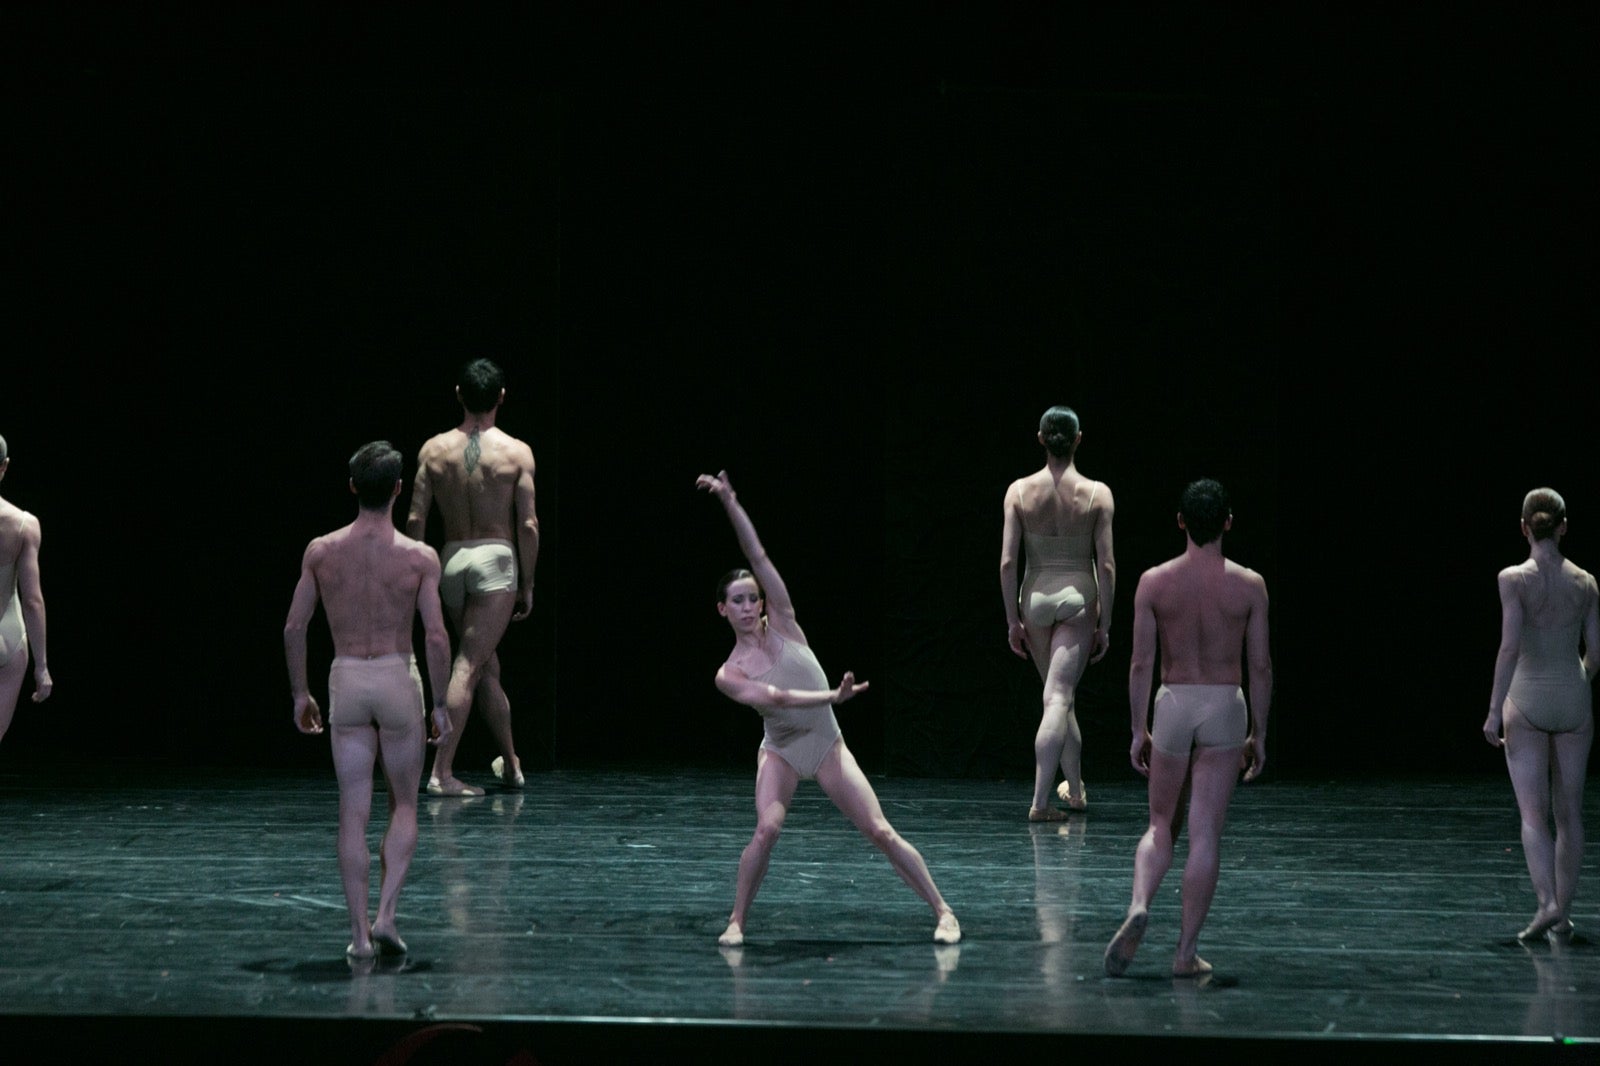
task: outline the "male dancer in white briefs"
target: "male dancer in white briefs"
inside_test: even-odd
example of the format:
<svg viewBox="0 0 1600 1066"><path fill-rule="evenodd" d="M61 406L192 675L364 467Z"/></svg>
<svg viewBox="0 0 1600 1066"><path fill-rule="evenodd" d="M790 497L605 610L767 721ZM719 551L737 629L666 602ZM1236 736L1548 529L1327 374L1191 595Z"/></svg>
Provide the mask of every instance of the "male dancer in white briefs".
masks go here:
<svg viewBox="0 0 1600 1066"><path fill-rule="evenodd" d="M47 665L45 605L40 584L39 551L42 536L38 519L0 497L0 739L10 727L31 654L34 665L33 703L41 702L49 696L54 685ZM0 480L9 468L9 456L4 438L0 438Z"/></svg>
<svg viewBox="0 0 1600 1066"><path fill-rule="evenodd" d="M330 671L328 724L340 795L338 857L351 925L350 957L361 959L407 951L396 927L397 901L417 843L417 802L425 735L422 684L412 652L413 620L420 615L425 634L430 685L433 689L432 738L435 743L450 734L451 723L438 691L449 670L449 645L438 597L439 562L434 550L401 534L393 525L392 506L401 489L402 457L385 441L360 448L350 460L351 488L361 504L354 523L312 541L307 547L285 628L284 642L297 729L315 735L323 731L320 709L308 690L306 631L319 599L327 616L336 656ZM389 787L390 821L380 849L382 872L377 920L368 922L369 856L366 839L374 764L381 766Z"/></svg>
<svg viewBox="0 0 1600 1066"><path fill-rule="evenodd" d="M1242 760L1248 767L1244 780L1256 779L1266 764L1265 740L1272 679L1268 640L1267 591L1260 575L1223 557L1221 536L1233 523L1226 492L1218 482L1208 479L1191 483L1183 492L1177 524L1187 532L1186 553L1143 573L1137 588L1129 686L1132 739L1130 757L1135 770L1149 779L1149 826L1137 849L1131 902L1125 919L1103 955L1106 974L1119 977L1128 969L1145 931L1150 903L1173 858L1175 821L1187 780L1191 784L1188 811L1189 847L1182 880L1180 937L1172 967L1173 977L1200 977L1212 969L1197 953L1197 940L1218 883L1220 835ZM1148 729L1151 682L1159 643L1162 685L1155 697L1153 729ZM1248 655L1250 696L1248 711L1241 683L1241 658Z"/></svg>
<svg viewBox="0 0 1600 1066"><path fill-rule="evenodd" d="M535 462L530 446L495 427L497 412L506 395L502 370L488 359L477 359L464 366L456 392L464 413L460 426L429 439L421 450L406 527L408 535L423 540L430 506L436 502L444 525L440 594L459 641L446 697L455 731L439 745L427 786L430 794L450 796L483 795L483 789L463 783L454 774L453 760L475 699L501 753L491 765L504 787L522 787L524 779L513 742L509 701L502 686L497 647L511 621L526 618L531 611L539 537L534 484Z"/></svg>

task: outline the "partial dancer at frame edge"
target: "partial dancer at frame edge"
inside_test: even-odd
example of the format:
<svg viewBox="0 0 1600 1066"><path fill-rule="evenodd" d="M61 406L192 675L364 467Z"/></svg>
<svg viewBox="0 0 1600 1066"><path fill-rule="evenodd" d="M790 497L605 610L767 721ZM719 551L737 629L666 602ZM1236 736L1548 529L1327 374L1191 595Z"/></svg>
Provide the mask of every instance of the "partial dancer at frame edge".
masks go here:
<svg viewBox="0 0 1600 1066"><path fill-rule="evenodd" d="M700 476L695 484L721 501L750 568L731 571L719 582L717 609L735 633L735 647L716 675L717 688L730 698L761 713L766 734L758 751L756 787L757 828L740 858L734 907L719 945L742 945L747 913L759 889L800 779L814 779L840 810L888 859L896 873L929 905L938 920L932 937L939 943L954 944L961 938L959 922L937 889L919 852L890 825L870 784L842 738L832 709L869 687L846 672L837 688L831 688L797 621L788 590L760 542L750 518L740 504L725 473Z"/></svg>
<svg viewBox="0 0 1600 1066"><path fill-rule="evenodd" d="M39 554L42 536L37 517L0 497L0 598L0 702L0 739L9 731L31 656L34 666L34 691L30 699L35 703L43 702L50 695L54 685L47 664L45 604L40 579ZM0 437L0 480L9 469L9 455L4 437Z"/></svg>

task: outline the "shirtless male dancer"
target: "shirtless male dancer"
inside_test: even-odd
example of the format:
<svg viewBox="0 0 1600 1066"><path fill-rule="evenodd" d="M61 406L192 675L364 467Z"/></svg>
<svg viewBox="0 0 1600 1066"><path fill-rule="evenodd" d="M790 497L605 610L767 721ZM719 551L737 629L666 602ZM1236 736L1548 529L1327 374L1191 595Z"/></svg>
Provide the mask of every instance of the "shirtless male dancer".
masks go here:
<svg viewBox="0 0 1600 1066"><path fill-rule="evenodd" d="M1201 977L1213 968L1197 955L1197 939L1218 883L1220 838L1230 798L1242 763L1246 782L1257 778L1266 764L1265 738L1273 677L1268 644L1267 589L1260 575L1223 557L1220 537L1233 523L1226 492L1220 483L1207 479L1191 483L1182 493L1178 523L1188 538L1184 554L1143 573L1137 587L1129 685L1132 739L1130 757L1135 770L1149 779L1149 825L1137 849L1131 902L1125 919L1104 953L1105 973L1120 977L1129 967L1147 926L1149 904L1173 858L1175 821L1188 779L1189 848L1182 879L1180 935L1172 968L1173 977ZM1162 684L1155 698L1153 732L1146 729L1157 643L1160 647ZM1249 663L1250 708L1240 687L1243 655Z"/></svg>
<svg viewBox="0 0 1600 1066"><path fill-rule="evenodd" d="M401 488L402 456L386 442L371 442L350 458L350 485L360 504L354 523L309 542L285 627L284 641L297 729L317 735L323 731L320 709L308 689L306 631L319 599L327 616L336 654L329 676L329 719L332 751L340 792L338 859L351 922L350 958L364 959L407 951L396 927L397 901L417 843L417 799L424 754L422 685L412 650L413 620L419 613L424 627L430 686L434 695L430 740L436 744L450 733L452 722L437 692L449 669L449 646L438 595L439 561L433 549L401 534L393 525L392 508ZM375 922L367 920L369 856L366 839L375 762L381 766L389 787L390 820L381 845L380 901Z"/></svg>
<svg viewBox="0 0 1600 1066"><path fill-rule="evenodd" d="M438 747L427 786L430 795L483 796L483 789L463 783L454 775L453 760L475 698L502 753L491 765L504 787L520 788L525 783L513 742L509 701L502 686L497 647L510 622L526 618L531 610L540 532L535 508L534 457L529 446L495 427L496 414L506 394L501 369L488 359L477 359L464 366L455 392L464 412L460 426L427 440L420 452L406 529L411 537L423 540L430 505L436 501L445 527L440 594L459 641L448 688L447 701L454 730Z"/></svg>
<svg viewBox="0 0 1600 1066"><path fill-rule="evenodd" d="M38 556L42 534L37 518L0 497L0 739L9 728L21 690L31 650L34 666L33 703L43 702L54 687L47 665L45 605L41 588ZM9 456L5 439L0 437L0 480L9 469Z"/></svg>

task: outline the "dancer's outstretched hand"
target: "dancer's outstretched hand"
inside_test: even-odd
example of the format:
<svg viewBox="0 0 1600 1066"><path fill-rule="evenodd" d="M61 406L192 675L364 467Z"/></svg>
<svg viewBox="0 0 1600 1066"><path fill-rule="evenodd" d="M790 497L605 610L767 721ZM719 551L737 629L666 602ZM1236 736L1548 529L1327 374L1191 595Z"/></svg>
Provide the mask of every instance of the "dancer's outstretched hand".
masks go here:
<svg viewBox="0 0 1600 1066"><path fill-rule="evenodd" d="M719 498L731 498L735 495L727 474L724 469L714 476L703 474L696 479L696 487L709 492Z"/></svg>
<svg viewBox="0 0 1600 1066"><path fill-rule="evenodd" d="M845 701L862 692L866 691L869 687L869 683L864 681L857 683L852 672L847 671L843 676L839 686L830 702L837 704Z"/></svg>

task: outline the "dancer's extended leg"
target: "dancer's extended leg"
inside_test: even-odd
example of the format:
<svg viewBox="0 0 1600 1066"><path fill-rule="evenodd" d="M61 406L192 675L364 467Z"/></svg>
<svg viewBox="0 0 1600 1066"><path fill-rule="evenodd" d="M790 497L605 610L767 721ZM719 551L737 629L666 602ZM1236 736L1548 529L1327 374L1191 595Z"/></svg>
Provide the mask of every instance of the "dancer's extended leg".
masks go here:
<svg viewBox="0 0 1600 1066"><path fill-rule="evenodd" d="M492 656L509 623L516 599L513 591L470 596L455 621L459 640L458 651L453 663L446 699L453 728L451 734L438 746L429 783L429 793L444 795L483 795L483 790L460 782L453 773L453 761L469 716L482 672Z"/></svg>
<svg viewBox="0 0 1600 1066"><path fill-rule="evenodd" d="M1220 842L1230 799L1239 775L1241 747L1205 747L1195 749L1190 762L1190 784L1188 808L1188 850L1182 880L1180 935L1173 965L1173 976L1198 976L1211 971L1211 966L1197 956L1197 940L1214 896L1218 878Z"/></svg>
<svg viewBox="0 0 1600 1066"><path fill-rule="evenodd" d="M871 785L841 737L830 751L817 771L818 784L841 811L889 860L896 873L930 906L937 918L935 939L945 943L953 943L960 939L960 930L952 910L939 892L919 852L896 831L886 818Z"/></svg>
<svg viewBox="0 0 1600 1066"><path fill-rule="evenodd" d="M1039 667L1043 684L1042 715L1035 739L1036 778L1030 813L1030 820L1059 820L1063 815L1049 804L1058 768L1063 775L1069 795L1065 798L1076 810L1084 807L1081 773L1081 732L1075 713L1075 691L1093 646L1094 620L1085 614L1043 630L1025 623L1030 652Z"/></svg>
<svg viewBox="0 0 1600 1066"><path fill-rule="evenodd" d="M381 873L379 903L372 933L376 946L386 954L404 954L406 946L397 929L396 918L399 896L415 852L417 841L417 797L424 756L423 727L420 718L412 717L409 728L379 731L380 763L388 784L390 820L380 847Z"/></svg>
<svg viewBox="0 0 1600 1066"><path fill-rule="evenodd" d="M1148 793L1149 823L1136 851L1132 894L1126 918L1105 951L1104 968L1110 976L1119 976L1127 970L1142 939L1147 923L1150 902L1170 866L1174 848L1174 820L1182 799L1189 768L1189 760L1151 749Z"/></svg>
<svg viewBox="0 0 1600 1066"><path fill-rule="evenodd" d="M369 876L370 860L366 838L373 788L372 772L378 749L378 730L372 726L350 726L330 725L332 752L340 794L337 854L351 926L351 940L346 952L353 958L369 958L376 954L368 913Z"/></svg>
<svg viewBox="0 0 1600 1066"><path fill-rule="evenodd" d="M1569 921L1581 865L1584 842L1584 829L1582 819L1582 801L1587 765L1593 737L1592 719L1579 730L1555 735L1552 741L1552 804L1555 827L1554 870L1555 901L1560 917L1558 926Z"/></svg>
<svg viewBox="0 0 1600 1066"><path fill-rule="evenodd" d="M1518 934L1521 939L1536 939L1562 920L1563 915L1557 900L1555 862L1555 843L1550 830L1551 735L1530 725L1509 698L1505 703L1504 724L1506 761L1519 811L1522 843L1527 866L1536 896L1537 909L1532 921Z"/></svg>
<svg viewBox="0 0 1600 1066"><path fill-rule="evenodd" d="M799 780L798 775L786 761L763 748L758 750L756 791L757 826L751 840L742 853L738 870L735 902L728 926L719 938L719 945L736 946L743 943L743 930L748 910L756 895L767 870L771 852L777 841Z"/></svg>

